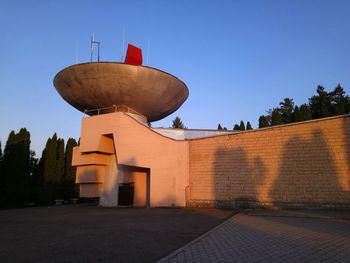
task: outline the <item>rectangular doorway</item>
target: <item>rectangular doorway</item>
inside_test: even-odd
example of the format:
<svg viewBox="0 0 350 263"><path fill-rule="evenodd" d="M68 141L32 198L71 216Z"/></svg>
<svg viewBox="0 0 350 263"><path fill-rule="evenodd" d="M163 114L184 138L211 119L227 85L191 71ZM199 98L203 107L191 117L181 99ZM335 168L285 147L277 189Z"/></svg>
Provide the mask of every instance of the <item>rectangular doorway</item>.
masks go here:
<svg viewBox="0 0 350 263"><path fill-rule="evenodd" d="M134 204L132 204L136 207L150 207L150 169L137 167L131 167L130 169L132 180L134 183Z"/></svg>
<svg viewBox="0 0 350 263"><path fill-rule="evenodd" d="M134 183L122 183L119 185L118 196L118 206L133 206L134 202Z"/></svg>

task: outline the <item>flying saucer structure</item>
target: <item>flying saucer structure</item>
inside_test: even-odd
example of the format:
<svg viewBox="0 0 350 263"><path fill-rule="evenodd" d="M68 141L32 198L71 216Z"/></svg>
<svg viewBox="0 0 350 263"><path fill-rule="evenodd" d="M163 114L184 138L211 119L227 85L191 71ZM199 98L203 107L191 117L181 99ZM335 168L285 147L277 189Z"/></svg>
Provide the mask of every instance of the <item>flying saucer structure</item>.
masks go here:
<svg viewBox="0 0 350 263"><path fill-rule="evenodd" d="M95 116L82 119L80 141L79 145L73 149L72 160L72 165L76 167L76 182L79 186L79 197L99 198L101 206L127 206L131 205L144 207L155 206L185 206L185 190L188 184L187 142L179 141L161 134L149 127L145 123L159 120L176 111L185 101L189 94L186 84L175 76L155 68L142 66L142 49L129 44L124 63L118 62L100 62L98 57L98 61L72 65L61 70L54 78L53 83L56 89L65 101L86 115ZM92 38L91 45L98 43Z"/></svg>
<svg viewBox="0 0 350 263"><path fill-rule="evenodd" d="M188 89L184 82L172 75L163 71L149 67L116 62L89 62L70 66L60 71L54 78L54 86L62 97L70 104L77 109L90 115L105 113L115 110L118 111L127 111L138 114L146 118L148 122L157 121L167 116L175 111L182 105L189 95ZM110 111L103 111L103 109L110 109Z"/></svg>

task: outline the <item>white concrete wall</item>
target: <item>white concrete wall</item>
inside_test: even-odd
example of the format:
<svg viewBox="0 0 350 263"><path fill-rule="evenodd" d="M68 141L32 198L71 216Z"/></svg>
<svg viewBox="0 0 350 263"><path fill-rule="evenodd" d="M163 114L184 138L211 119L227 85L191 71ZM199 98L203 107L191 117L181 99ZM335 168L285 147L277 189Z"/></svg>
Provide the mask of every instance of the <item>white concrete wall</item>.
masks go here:
<svg viewBox="0 0 350 263"><path fill-rule="evenodd" d="M177 140L184 140L189 139L202 138L220 135L232 133L235 131L222 131L218 130L190 129L183 129L163 128L152 128L154 131L164 136Z"/></svg>

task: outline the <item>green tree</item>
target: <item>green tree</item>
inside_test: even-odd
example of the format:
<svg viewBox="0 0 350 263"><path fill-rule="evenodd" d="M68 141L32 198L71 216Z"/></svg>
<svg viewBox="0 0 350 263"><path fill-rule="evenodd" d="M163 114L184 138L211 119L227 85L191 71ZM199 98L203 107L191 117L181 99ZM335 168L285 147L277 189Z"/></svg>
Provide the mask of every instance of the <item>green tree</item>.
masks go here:
<svg viewBox="0 0 350 263"><path fill-rule="evenodd" d="M302 104L299 109L302 117L302 121L311 120L312 118L311 110L310 109L309 105L305 104Z"/></svg>
<svg viewBox="0 0 350 263"><path fill-rule="evenodd" d="M43 172L45 180L45 183L58 183L59 179L58 181L56 177L57 174L55 170L56 170L57 154L58 141L56 132L52 137L48 139L45 148L45 159L43 165Z"/></svg>
<svg viewBox="0 0 350 263"><path fill-rule="evenodd" d="M271 126L279 125L283 124L283 122L282 118L278 109L274 109L272 112L271 121Z"/></svg>
<svg viewBox="0 0 350 263"><path fill-rule="evenodd" d="M283 122L284 123L286 124L292 122L292 115L294 108L294 104L293 99L287 98L286 98L281 102L279 103L280 107L278 108Z"/></svg>
<svg viewBox="0 0 350 263"><path fill-rule="evenodd" d="M261 128L268 127L269 125L268 117L264 115L261 115L259 118L259 128Z"/></svg>
<svg viewBox="0 0 350 263"><path fill-rule="evenodd" d="M31 187L31 191L32 199L36 204L45 205L46 205L50 203L48 190L46 185L45 182L45 178L44 173L46 161L47 151L46 146L42 152L42 155L34 171L32 178Z"/></svg>
<svg viewBox="0 0 350 263"><path fill-rule="evenodd" d="M43 175L45 183L46 196L45 199L47 202L51 202L56 199L63 199L63 179L65 163L64 160L64 140L57 138L56 132L52 137L48 139L46 144L45 151L45 155L42 163Z"/></svg>
<svg viewBox="0 0 350 263"><path fill-rule="evenodd" d="M61 183L63 180L65 168L65 150L64 140L60 138L60 139L57 140L57 155L56 153L57 160L56 158L55 181L57 183Z"/></svg>
<svg viewBox="0 0 350 263"><path fill-rule="evenodd" d="M55 186L54 197L56 199L63 199L64 191L63 187L64 185L64 181L65 161L65 155L64 140L60 138L57 141L56 167L55 172L55 177L54 188Z"/></svg>
<svg viewBox="0 0 350 263"><path fill-rule="evenodd" d="M245 125L242 119L239 126L239 130L244 131L246 130Z"/></svg>
<svg viewBox="0 0 350 263"><path fill-rule="evenodd" d="M238 124L235 124L233 130L240 130L240 128Z"/></svg>
<svg viewBox="0 0 350 263"><path fill-rule="evenodd" d="M219 130L223 130L223 129L220 123L219 122L217 129Z"/></svg>
<svg viewBox="0 0 350 263"><path fill-rule="evenodd" d="M317 95L312 96L309 100L309 104L313 119L323 118L326 117L331 116L331 99L330 95L326 92L324 87L320 85L318 85L317 90Z"/></svg>
<svg viewBox="0 0 350 263"><path fill-rule="evenodd" d="M333 91L329 93L329 95L331 100L332 110L331 108L332 114L333 115L340 115L349 113L350 109L350 100L349 96L347 96L344 90L339 83L334 89Z"/></svg>
<svg viewBox="0 0 350 263"><path fill-rule="evenodd" d="M291 122L298 122L303 121L303 117L301 112L298 106L295 106L294 110L291 117Z"/></svg>
<svg viewBox="0 0 350 263"><path fill-rule="evenodd" d="M177 116L172 122L172 128L183 129L185 129L186 128L180 117Z"/></svg>
<svg viewBox="0 0 350 263"><path fill-rule="evenodd" d="M65 154L65 173L64 180L65 198L68 199L73 198L77 198L78 196L78 191L76 183L75 185L76 171L76 167L73 167L72 164L73 148L78 145L77 144L76 140L72 138L69 138L66 145Z"/></svg>
<svg viewBox="0 0 350 263"><path fill-rule="evenodd" d="M249 121L248 120L246 127L247 130L252 130L253 129Z"/></svg>
<svg viewBox="0 0 350 263"><path fill-rule="evenodd" d="M22 206L30 200L30 150L30 134L24 127L17 133L11 130L6 144L3 157L2 159L0 185L1 186L0 193L0 205L3 207L15 207Z"/></svg>

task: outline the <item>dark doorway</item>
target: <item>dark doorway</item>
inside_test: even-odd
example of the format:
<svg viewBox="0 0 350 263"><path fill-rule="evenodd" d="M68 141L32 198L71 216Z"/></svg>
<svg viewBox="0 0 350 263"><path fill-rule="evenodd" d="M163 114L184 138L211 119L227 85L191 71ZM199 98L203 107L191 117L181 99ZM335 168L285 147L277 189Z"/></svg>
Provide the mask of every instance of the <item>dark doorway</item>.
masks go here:
<svg viewBox="0 0 350 263"><path fill-rule="evenodd" d="M119 185L118 198L118 205L121 206L132 206L134 202L134 183L123 183Z"/></svg>

